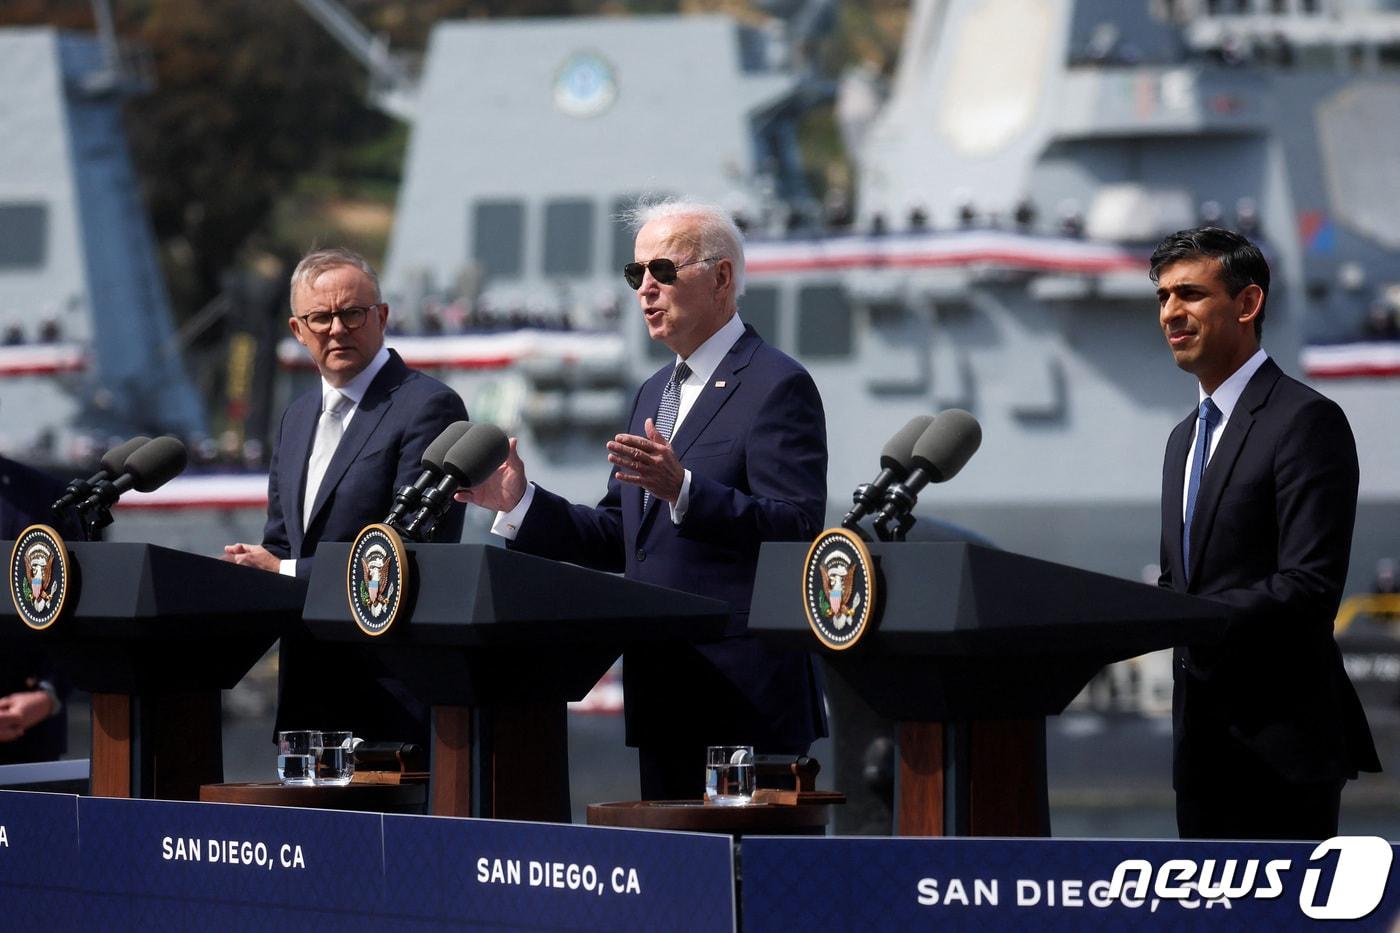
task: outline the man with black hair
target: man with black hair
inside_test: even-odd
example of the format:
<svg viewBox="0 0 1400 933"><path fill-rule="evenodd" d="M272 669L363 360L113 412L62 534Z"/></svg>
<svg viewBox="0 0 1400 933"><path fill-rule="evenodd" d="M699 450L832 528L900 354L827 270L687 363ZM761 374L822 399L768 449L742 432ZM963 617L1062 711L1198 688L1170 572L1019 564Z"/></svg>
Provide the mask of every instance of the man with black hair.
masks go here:
<svg viewBox="0 0 1400 933"><path fill-rule="evenodd" d="M1341 787L1361 770L1380 770L1363 710L1343 667L1331 630L1346 578L1357 501L1358 465L1354 438L1339 406L1281 371L1260 346L1270 277L1267 263L1257 247L1235 232L1207 227L1176 233L1164 239L1151 256L1150 278L1157 286L1159 321L1178 366L1198 379L1199 407L1173 430L1167 444L1163 477L1160 585L1225 603L1232 613L1222 642L1179 647L1174 658L1174 765L1178 826L1182 838L1323 839L1337 834Z"/></svg>

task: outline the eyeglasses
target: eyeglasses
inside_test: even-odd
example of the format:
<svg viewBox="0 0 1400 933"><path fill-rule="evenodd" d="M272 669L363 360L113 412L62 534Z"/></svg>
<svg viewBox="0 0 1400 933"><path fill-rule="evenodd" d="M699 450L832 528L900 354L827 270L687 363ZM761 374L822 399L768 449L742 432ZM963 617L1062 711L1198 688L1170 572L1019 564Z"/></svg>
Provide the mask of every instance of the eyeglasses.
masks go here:
<svg viewBox="0 0 1400 933"><path fill-rule="evenodd" d="M660 284L670 284L676 281L678 270L691 265L718 260L724 257L711 257L678 264L671 259L663 258L653 259L646 263L636 262L626 264L623 268L623 275L629 286L635 290L641 287L645 271L650 271L653 278Z"/></svg>
<svg viewBox="0 0 1400 933"><path fill-rule="evenodd" d="M381 303L368 306L355 306L333 311L321 310L298 316L298 320L303 321L312 332L318 334L328 334L332 328L334 319L339 318L345 330L354 330L363 326L370 312L382 307Z"/></svg>

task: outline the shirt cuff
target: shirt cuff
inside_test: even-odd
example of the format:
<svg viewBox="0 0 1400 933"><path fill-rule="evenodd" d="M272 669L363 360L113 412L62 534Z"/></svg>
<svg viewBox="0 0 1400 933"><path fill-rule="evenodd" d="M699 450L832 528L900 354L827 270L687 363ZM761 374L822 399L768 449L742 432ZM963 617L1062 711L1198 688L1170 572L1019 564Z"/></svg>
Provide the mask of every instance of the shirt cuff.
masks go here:
<svg viewBox="0 0 1400 933"><path fill-rule="evenodd" d="M284 559L279 562L278 574L289 576L296 576L296 559Z"/></svg>
<svg viewBox="0 0 1400 933"><path fill-rule="evenodd" d="M692 477L691 470L685 469L682 486L676 502L670 505L671 522L678 526L682 524L689 505L689 493Z"/></svg>
<svg viewBox="0 0 1400 933"><path fill-rule="evenodd" d="M532 482L527 484L526 491L515 507L508 511L498 512L491 528L492 533L507 540L514 540L529 508L533 501L536 485Z"/></svg>
<svg viewBox="0 0 1400 933"><path fill-rule="evenodd" d="M36 684L36 688L46 693L52 704L52 709L47 718L51 719L58 716L62 712L64 705L56 690L55 686L48 680L40 679Z"/></svg>

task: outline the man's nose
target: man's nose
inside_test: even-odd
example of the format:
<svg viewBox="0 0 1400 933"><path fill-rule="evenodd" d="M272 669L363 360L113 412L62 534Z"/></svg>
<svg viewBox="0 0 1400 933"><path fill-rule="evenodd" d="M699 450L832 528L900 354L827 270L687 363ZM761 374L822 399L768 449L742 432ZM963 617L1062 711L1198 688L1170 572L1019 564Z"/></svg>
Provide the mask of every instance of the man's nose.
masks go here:
<svg viewBox="0 0 1400 933"><path fill-rule="evenodd" d="M332 314L329 334L338 335L348 332L349 328L345 324L343 314Z"/></svg>

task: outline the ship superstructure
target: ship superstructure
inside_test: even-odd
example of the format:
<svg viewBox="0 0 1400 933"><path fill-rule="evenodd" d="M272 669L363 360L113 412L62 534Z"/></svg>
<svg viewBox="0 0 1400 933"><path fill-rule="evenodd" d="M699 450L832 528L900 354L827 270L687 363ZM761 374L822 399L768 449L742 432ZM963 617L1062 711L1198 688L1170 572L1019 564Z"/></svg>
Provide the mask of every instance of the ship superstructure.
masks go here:
<svg viewBox="0 0 1400 933"><path fill-rule="evenodd" d="M0 409L0 448L11 455L46 463L86 461L112 437L172 432L191 437L204 433L202 406L184 367L154 241L128 153L120 106L134 79L110 46L92 37L43 28L0 30L0 287L0 379L5 397Z"/></svg>

